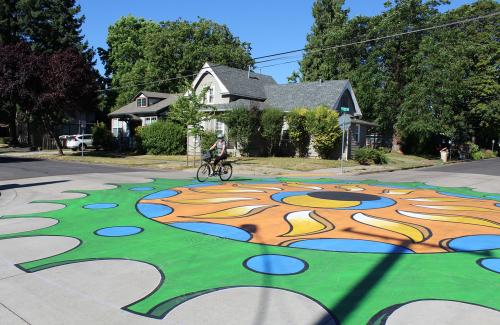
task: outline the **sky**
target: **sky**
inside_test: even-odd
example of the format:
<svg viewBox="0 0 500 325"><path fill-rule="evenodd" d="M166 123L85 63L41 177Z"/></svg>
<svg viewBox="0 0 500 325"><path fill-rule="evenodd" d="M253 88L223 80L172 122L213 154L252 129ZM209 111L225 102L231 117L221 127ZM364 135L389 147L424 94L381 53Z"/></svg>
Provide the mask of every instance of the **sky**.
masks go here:
<svg viewBox="0 0 500 325"><path fill-rule="evenodd" d="M81 7L81 13L87 18L81 30L92 48L107 47L106 42L108 27L118 20L121 16L131 15L155 21L174 20L180 18L192 21L202 17L228 26L232 33L243 41L250 42L252 47L252 56L257 57L285 51L303 48L306 44L306 38L313 24L312 9L313 0L254 0L250 1L228 0L214 0L208 1L192 0L76 0ZM384 9L384 0L346 0L345 7L350 8L350 18L360 15L371 16L376 15ZM256 71L273 76L278 83L286 83L289 75L300 68L297 62L270 67L257 67ZM451 4L440 9L444 11L475 1L471 0L451 0ZM104 73L102 63L97 58L97 68ZM282 61L286 62L301 58L296 55Z"/></svg>

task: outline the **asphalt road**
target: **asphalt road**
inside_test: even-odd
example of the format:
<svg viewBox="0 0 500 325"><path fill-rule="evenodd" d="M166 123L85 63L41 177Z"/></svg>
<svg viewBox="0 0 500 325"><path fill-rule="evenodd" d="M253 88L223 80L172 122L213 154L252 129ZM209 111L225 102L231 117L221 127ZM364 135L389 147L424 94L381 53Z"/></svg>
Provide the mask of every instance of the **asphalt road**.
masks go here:
<svg viewBox="0 0 500 325"><path fill-rule="evenodd" d="M435 167L426 168L422 169L417 169L414 171L425 172L432 171L465 174L475 174L496 176L500 176L500 158L496 158L494 159L489 159L477 161L460 163L453 164Z"/></svg>
<svg viewBox="0 0 500 325"><path fill-rule="evenodd" d="M92 164L86 164L48 160L44 160L28 158L8 157L4 157L0 156L0 180L11 180L27 178L50 176L95 173L111 173L135 171L142 171L139 169L134 168L134 169L123 167L116 167L104 165Z"/></svg>

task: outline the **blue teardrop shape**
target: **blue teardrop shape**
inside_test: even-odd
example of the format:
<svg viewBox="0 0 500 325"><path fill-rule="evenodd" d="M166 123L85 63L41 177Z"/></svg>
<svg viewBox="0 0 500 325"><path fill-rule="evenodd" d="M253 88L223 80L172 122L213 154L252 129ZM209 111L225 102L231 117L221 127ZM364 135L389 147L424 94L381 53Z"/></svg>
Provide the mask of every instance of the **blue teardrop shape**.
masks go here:
<svg viewBox="0 0 500 325"><path fill-rule="evenodd" d="M352 239L342 239L317 239L303 240L290 244L289 247L328 251L344 252L365 253L414 253L413 251L405 247L379 242L366 240Z"/></svg>
<svg viewBox="0 0 500 325"><path fill-rule="evenodd" d="M138 203L137 206L137 210L143 215L148 218L154 218L166 215L172 213L173 209L165 205L159 204L142 203Z"/></svg>
<svg viewBox="0 0 500 325"><path fill-rule="evenodd" d="M242 229L233 226L203 222L175 222L168 225L177 228L182 229L213 236L241 241L246 241L250 240L252 236L246 231Z"/></svg>

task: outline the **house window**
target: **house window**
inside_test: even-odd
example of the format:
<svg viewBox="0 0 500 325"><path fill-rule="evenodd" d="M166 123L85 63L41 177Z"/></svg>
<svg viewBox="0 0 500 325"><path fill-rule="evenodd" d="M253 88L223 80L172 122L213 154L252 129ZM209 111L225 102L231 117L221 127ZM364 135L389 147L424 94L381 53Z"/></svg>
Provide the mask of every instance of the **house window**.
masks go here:
<svg viewBox="0 0 500 325"><path fill-rule="evenodd" d="M143 97L145 98L137 98L137 107L147 107L147 98Z"/></svg>
<svg viewBox="0 0 500 325"><path fill-rule="evenodd" d="M144 123L143 125L145 126L150 125L155 122L157 121L157 117L155 116L151 117L145 117L144 119Z"/></svg>
<svg viewBox="0 0 500 325"><path fill-rule="evenodd" d="M217 134L225 134L225 125L224 123L217 120L216 119L215 132Z"/></svg>
<svg viewBox="0 0 500 325"><path fill-rule="evenodd" d="M206 102L209 104L213 103L214 99L214 89L211 85L210 89L209 87L206 94Z"/></svg>

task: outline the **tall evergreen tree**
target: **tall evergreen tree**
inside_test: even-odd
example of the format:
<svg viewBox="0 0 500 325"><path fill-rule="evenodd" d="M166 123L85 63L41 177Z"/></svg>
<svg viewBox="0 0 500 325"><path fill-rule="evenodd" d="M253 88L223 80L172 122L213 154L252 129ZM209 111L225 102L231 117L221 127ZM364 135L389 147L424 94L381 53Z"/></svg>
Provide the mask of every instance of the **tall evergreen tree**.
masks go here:
<svg viewBox="0 0 500 325"><path fill-rule="evenodd" d="M17 46L25 50L21 43L29 45L34 52L29 55L48 55L70 49L83 56L88 63L92 67L94 54L85 41L81 33L81 27L85 17L80 14L80 6L76 4L76 0L2 0L0 4L0 44L5 52L9 52L11 48ZM21 96L22 91L10 92L9 99L0 101L0 109L9 113L10 134L15 143L16 139L16 117L18 109L24 112L29 108L26 102L26 93L33 90L26 88ZM94 78L81 79L93 83L83 87L95 87L97 71L93 70ZM24 78L23 69L17 69L18 78ZM15 66L11 66L9 71L13 73ZM20 85L15 81L12 85ZM74 78L79 77L75 74Z"/></svg>

